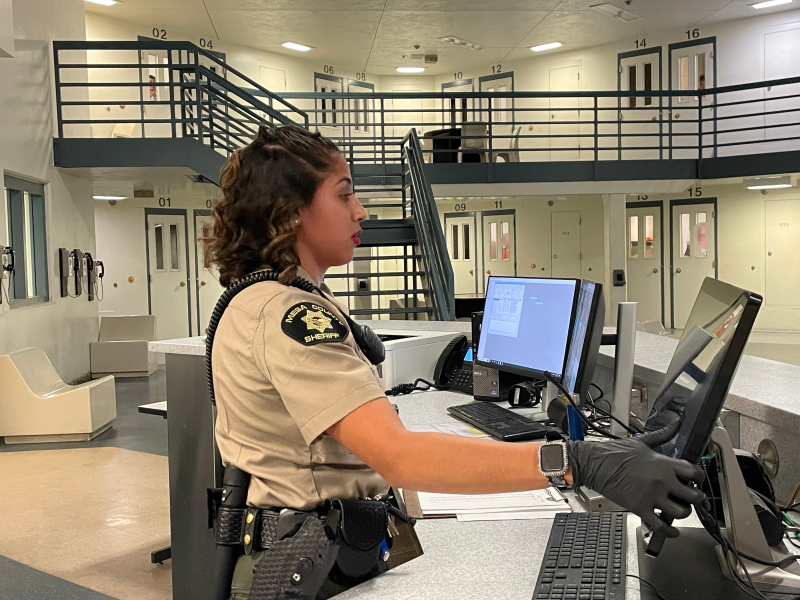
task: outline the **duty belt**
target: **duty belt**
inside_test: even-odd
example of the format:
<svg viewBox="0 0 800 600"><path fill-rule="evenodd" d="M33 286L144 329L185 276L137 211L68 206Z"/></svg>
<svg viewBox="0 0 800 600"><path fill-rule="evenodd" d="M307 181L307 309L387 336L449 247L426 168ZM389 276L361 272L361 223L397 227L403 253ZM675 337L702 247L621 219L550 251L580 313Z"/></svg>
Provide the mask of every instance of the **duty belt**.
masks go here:
<svg viewBox="0 0 800 600"><path fill-rule="evenodd" d="M254 551L268 550L275 542L296 532L308 517L313 517L325 523L326 518L315 511L307 512L290 509L273 510L250 507L245 509L237 508L232 508L221 506L217 514L217 526L215 532L215 540L217 545L228 546L241 546L245 554L249 555Z"/></svg>

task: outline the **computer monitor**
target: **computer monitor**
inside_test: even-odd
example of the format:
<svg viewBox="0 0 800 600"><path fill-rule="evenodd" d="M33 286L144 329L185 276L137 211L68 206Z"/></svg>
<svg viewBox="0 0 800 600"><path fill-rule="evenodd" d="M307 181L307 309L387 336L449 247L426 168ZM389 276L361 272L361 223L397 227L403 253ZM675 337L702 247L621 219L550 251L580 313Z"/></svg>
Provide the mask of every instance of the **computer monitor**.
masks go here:
<svg viewBox="0 0 800 600"><path fill-rule="evenodd" d="M646 430L658 429L677 420L681 422L678 434L673 440L656 449L663 454L699 463L720 413L762 301L761 296L711 278L706 278L703 283L646 424Z"/></svg>
<svg viewBox="0 0 800 600"><path fill-rule="evenodd" d="M546 370L560 377L564 371L566 352L574 316L580 280L571 279L508 277L491 277L488 282L484 312L476 360L478 364L529 377L540 377Z"/></svg>
<svg viewBox="0 0 800 600"><path fill-rule="evenodd" d="M568 349L563 379L564 385L570 393L577 393L581 401L587 398L596 366L603 333L603 327L605 315L605 306L602 285L585 279L581 285L577 304L577 308Z"/></svg>

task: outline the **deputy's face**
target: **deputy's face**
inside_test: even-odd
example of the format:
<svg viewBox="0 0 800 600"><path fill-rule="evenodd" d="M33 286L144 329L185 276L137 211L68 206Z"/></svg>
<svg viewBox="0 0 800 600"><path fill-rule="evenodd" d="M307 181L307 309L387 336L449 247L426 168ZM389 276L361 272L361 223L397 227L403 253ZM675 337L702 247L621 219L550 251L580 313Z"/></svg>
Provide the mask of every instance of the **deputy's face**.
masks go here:
<svg viewBox="0 0 800 600"><path fill-rule="evenodd" d="M314 257L315 261L322 266L340 266L352 260L354 248L359 244L361 231L360 222L367 217L364 208L353 192L353 186L349 166L341 156L335 168L323 181L317 190L311 204L299 211L300 226L298 233L298 243L303 245Z"/></svg>

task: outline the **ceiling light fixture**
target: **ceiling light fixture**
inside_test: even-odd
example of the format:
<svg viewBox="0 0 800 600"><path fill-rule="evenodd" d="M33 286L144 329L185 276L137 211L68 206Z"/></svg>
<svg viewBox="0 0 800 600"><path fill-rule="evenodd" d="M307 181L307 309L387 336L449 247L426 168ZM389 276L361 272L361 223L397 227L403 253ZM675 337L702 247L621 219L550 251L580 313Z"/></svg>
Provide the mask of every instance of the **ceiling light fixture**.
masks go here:
<svg viewBox="0 0 800 600"><path fill-rule="evenodd" d="M793 2L793 0L767 0L769 1L760 2L755 4L749 5L755 9L761 9L786 4Z"/></svg>
<svg viewBox="0 0 800 600"><path fill-rule="evenodd" d="M399 67L395 69L399 73L421 73L425 71L425 67Z"/></svg>
<svg viewBox="0 0 800 600"><path fill-rule="evenodd" d="M603 3L590 6L594 10L604 13L624 22L630 22L638 20L641 20L641 17L618 7L610 3Z"/></svg>
<svg viewBox="0 0 800 600"><path fill-rule="evenodd" d="M783 176L779 177L772 177L756 178L744 180L748 190L760 190L779 189L792 187L791 176Z"/></svg>
<svg viewBox="0 0 800 600"><path fill-rule="evenodd" d="M304 45L292 42L286 42L280 45L285 48L290 49L298 51L305 52L310 51L312 48Z"/></svg>
<svg viewBox="0 0 800 600"><path fill-rule="evenodd" d="M564 44L560 42L554 42L531 47L531 50L535 52L539 52L557 48L562 47Z"/></svg>
<svg viewBox="0 0 800 600"><path fill-rule="evenodd" d="M446 37L436 38L440 41L475 50L483 50L487 48L480 44L466 40L453 36L444 36Z"/></svg>
<svg viewBox="0 0 800 600"><path fill-rule="evenodd" d="M93 195L93 199L97 200L116 201L122 200L126 199L126 196L106 195Z"/></svg>
<svg viewBox="0 0 800 600"><path fill-rule="evenodd" d="M87 2L104 6L110 6L114 5L118 3L118 0L84 0Z"/></svg>

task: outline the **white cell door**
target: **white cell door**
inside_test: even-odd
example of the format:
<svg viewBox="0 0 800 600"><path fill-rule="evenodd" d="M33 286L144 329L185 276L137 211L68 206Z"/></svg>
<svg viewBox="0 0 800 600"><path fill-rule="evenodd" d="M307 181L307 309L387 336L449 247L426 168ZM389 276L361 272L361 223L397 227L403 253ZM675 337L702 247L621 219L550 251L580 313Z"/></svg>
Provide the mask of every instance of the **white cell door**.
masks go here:
<svg viewBox="0 0 800 600"><path fill-rule="evenodd" d="M663 269L662 259L661 212L659 207L628 207L626 212L627 220L627 301L638 302L637 317L639 321L662 321Z"/></svg>
<svg viewBox="0 0 800 600"><path fill-rule="evenodd" d="M551 272L553 278L581 278L581 216L580 211L561 211L551 213Z"/></svg>
<svg viewBox="0 0 800 600"><path fill-rule="evenodd" d="M198 322L196 331L203 335L209 323L212 312L219 298L225 289L219 282L219 273L216 267L209 262L205 255L205 248L200 238L207 237L213 229L214 218L210 215L196 214L194 226L196 246L196 257L197 271L195 280Z"/></svg>
<svg viewBox="0 0 800 600"><path fill-rule="evenodd" d="M659 139L661 128L659 121L659 98L655 96L623 98L621 107L622 159L655 159L660 158L658 154ZM649 53L620 59L620 91L643 91L660 90L660 76L659 53ZM635 149L626 151L626 147Z"/></svg>
<svg viewBox="0 0 800 600"><path fill-rule="evenodd" d="M703 281L707 277L716 278L715 233L715 217L713 204L692 204L672 206L672 254L673 328L682 329L685 325Z"/></svg>
<svg viewBox="0 0 800 600"><path fill-rule="evenodd" d="M342 125L343 117L343 100L334 96L317 100L317 113L316 118L318 131L324 135L335 139L341 137L343 129ZM315 87L318 92L329 94L341 94L343 90L341 80L334 81L318 77L315 80Z"/></svg>
<svg viewBox="0 0 800 600"><path fill-rule="evenodd" d="M568 148L565 150L550 150L550 161L575 160L579 158L580 134L580 98L550 98L550 123L549 132L550 136L568 136L566 137L550 137L550 148ZM580 90L580 68L578 64L549 70L549 90L555 92Z"/></svg>
<svg viewBox="0 0 800 600"><path fill-rule="evenodd" d="M796 125L800 119L800 84L776 86L765 90L765 112L784 111L795 111L765 115L765 125L772 126L764 131L766 140L783 140L770 145L769 151L775 151L779 149L794 150L800 145L800 125ZM788 30L767 33L764 37L765 51L765 63L764 72L766 81L800 76L800 28L796 27Z"/></svg>
<svg viewBox="0 0 800 600"><path fill-rule="evenodd" d="M362 143L375 139L374 122L374 114L375 100L371 97L374 92L374 86L368 83L350 79L347 85L348 93L362 94L363 97L348 100L350 127L350 137ZM358 145L353 148L352 154L355 159L363 163L375 158L378 147L369 145Z"/></svg>
<svg viewBox="0 0 800 600"><path fill-rule="evenodd" d="M515 233L515 213L493 214L482 214L483 254L484 282L484 289L489 276L516 276Z"/></svg>
<svg viewBox="0 0 800 600"><path fill-rule="evenodd" d="M714 43L707 43L672 50L670 58L672 78L671 89L693 92L713 87ZM697 150L699 129L698 120L699 97L695 94L673 98L671 120L672 118L673 146L688 146L692 148L673 150L673 158L697 158ZM705 122L703 126L703 144L707 147L713 143L711 123ZM702 117L706 119L713 117L713 108L704 108ZM703 156L711 156L712 148L707 148ZM703 101L711 104L713 99L704 97Z"/></svg>
<svg viewBox="0 0 800 600"><path fill-rule="evenodd" d="M513 121L512 100L506 97L500 97L481 100L481 119L488 121L488 111L491 110L492 130L492 135L502 135L507 136ZM480 81L480 92L496 92L502 94L508 94L514 91L513 82L514 84L513 74L509 73L507 77L493 79L486 81ZM508 148L509 140L498 140L493 147Z"/></svg>
<svg viewBox="0 0 800 600"><path fill-rule="evenodd" d="M800 306L800 278L796 274L798 270L797 262L800 255L800 200L790 200L786 201L767 201L765 208L766 274L765 303L770 306Z"/></svg>
<svg viewBox="0 0 800 600"><path fill-rule="evenodd" d="M444 127L458 128L462 122L475 121L474 114L475 103L473 99L463 98L447 98L443 100ZM443 93L460 93L473 92L474 88L472 80L468 80L469 82L462 85L441 88Z"/></svg>
<svg viewBox="0 0 800 600"><path fill-rule="evenodd" d="M157 316L157 339L161 340L188 337L191 333L187 259L187 243L185 223L185 214L147 214L147 232L149 263L149 282L150 313Z"/></svg>
<svg viewBox="0 0 800 600"><path fill-rule="evenodd" d="M477 265L475 247L476 234L475 229L475 220L473 216L445 217L445 226L447 246L454 274L455 294L477 293L477 278L476 273Z"/></svg>

